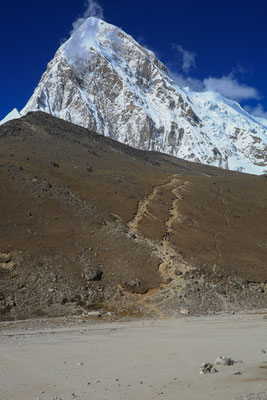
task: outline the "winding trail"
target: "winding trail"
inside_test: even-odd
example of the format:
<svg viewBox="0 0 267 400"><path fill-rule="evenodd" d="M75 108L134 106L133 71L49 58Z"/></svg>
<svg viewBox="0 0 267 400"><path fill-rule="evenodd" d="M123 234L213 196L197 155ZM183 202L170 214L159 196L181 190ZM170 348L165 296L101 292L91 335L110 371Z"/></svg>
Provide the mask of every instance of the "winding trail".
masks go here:
<svg viewBox="0 0 267 400"><path fill-rule="evenodd" d="M216 232L214 236L215 246L218 256L215 261L217 261L222 258L222 253L220 247L219 240L219 236L222 235L223 232L221 230L220 232ZM230 228L230 220L227 214L228 212L227 204L224 198L223 197L221 197L221 201L225 209L224 213L222 214L226 221L226 229L229 230ZM222 196L223 192L223 188L221 186L220 188L220 195Z"/></svg>
<svg viewBox="0 0 267 400"><path fill-rule="evenodd" d="M164 281L163 286L173 280L178 281L180 278L176 274L178 268L182 273L189 269L187 265L181 260L176 251L169 243L169 236L175 231L174 224L178 222L181 223L182 219L179 209L179 202L182 200L181 191L185 190L185 182L181 180L179 175L172 175L170 181L161 185L155 187L150 195L139 202L137 211L132 220L127 224L128 228L128 235L135 240L146 244L151 247L153 256L154 255L162 261L159 265L159 271ZM168 229L168 234L163 236L160 241L154 241L142 235L140 231L140 225L143 219L144 218L159 219L148 208L153 209L153 201L163 188L168 189L175 197L169 210L169 218L164 224ZM157 314L160 319L164 319L165 317L154 302L150 301L152 296L159 290L155 289L143 295L136 294L137 302Z"/></svg>
<svg viewBox="0 0 267 400"><path fill-rule="evenodd" d="M148 217L153 219L157 219L157 217L152 214L148 211L148 207L153 201L162 187L165 187L169 183L161 185L154 187L154 188L151 194L147 197L139 202L137 211L132 220L127 224L129 231L132 235L137 235L138 233L138 227L140 223L144 217Z"/></svg>

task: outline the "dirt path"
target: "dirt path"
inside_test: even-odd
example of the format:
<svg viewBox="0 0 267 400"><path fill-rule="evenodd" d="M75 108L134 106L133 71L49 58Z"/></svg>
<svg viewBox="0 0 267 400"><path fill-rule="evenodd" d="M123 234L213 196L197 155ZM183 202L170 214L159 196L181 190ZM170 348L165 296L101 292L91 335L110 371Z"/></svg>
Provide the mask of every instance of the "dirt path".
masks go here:
<svg viewBox="0 0 267 400"><path fill-rule="evenodd" d="M225 210L223 213L223 217L225 218L226 224L225 230L228 230L229 232L230 226L230 220L227 214L229 210L228 211L228 206L226 201L223 197L223 189L224 188L220 187L220 199L222 204L225 209ZM224 231L220 231L220 232L215 233L214 238L215 246L218 256L215 260L216 261L221 259L222 257L222 253L220 247L220 241L219 239L221 235L222 235Z"/></svg>
<svg viewBox="0 0 267 400"><path fill-rule="evenodd" d="M135 237L138 241L144 242L150 246L157 257L162 260L159 269L164 279L172 276L174 271L170 271L174 264L173 260L177 257L176 251L170 246L168 237L174 230L173 226L175 222L180 221L181 217L179 210L179 203L181 199L181 191L184 190L184 184L177 175L173 175L170 181L165 184L155 187L150 195L139 203L138 209L132 221L128 223L129 234ZM154 219L158 218L148 211L148 207L153 205L153 201L158 192L164 187L168 187L168 190L174 194L176 198L173 200L172 205L169 211L169 218L165 223L165 225L168 229L168 234L163 237L160 242L153 241L141 235L139 229L139 224L145 216Z"/></svg>
<svg viewBox="0 0 267 400"><path fill-rule="evenodd" d="M169 243L169 237L174 231L174 224L181 221L181 215L179 211L179 203L181 200L181 193L185 188L187 182L183 182L178 175L172 175L170 181L162 185L156 186L148 197L140 201L137 211L132 221L128 223L129 234L137 240L137 241L144 242L151 247L153 255L160 259L159 272L160 272L164 282L168 282L168 279L178 280L176 272L178 264L182 273L189 268L182 260L177 261L178 256L175 250ZM153 241L150 239L145 237L140 233L139 226L144 217L148 217L152 219L158 218L150 212L147 208L153 208L153 202L158 193L164 188L167 188L175 197L169 210L169 219L164 223L168 230L167 234L163 237L161 241ZM137 295L137 302L152 311L161 319L165 319L164 315L150 297L155 295L155 291L151 291L143 295Z"/></svg>

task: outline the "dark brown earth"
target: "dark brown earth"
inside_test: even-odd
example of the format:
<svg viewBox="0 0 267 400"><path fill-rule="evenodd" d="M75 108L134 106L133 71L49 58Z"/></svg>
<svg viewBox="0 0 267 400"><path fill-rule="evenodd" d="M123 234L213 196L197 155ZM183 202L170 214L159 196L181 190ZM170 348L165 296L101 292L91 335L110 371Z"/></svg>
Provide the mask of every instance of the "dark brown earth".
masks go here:
<svg viewBox="0 0 267 400"><path fill-rule="evenodd" d="M129 315L156 315L160 317L175 315L185 308L192 313L264 308L267 304L267 177L243 174L188 162L160 153L139 151L44 113L38 112L0 126L0 183L1 187L0 206L0 320L85 313L89 310L102 309L102 314L112 311L118 316Z"/></svg>

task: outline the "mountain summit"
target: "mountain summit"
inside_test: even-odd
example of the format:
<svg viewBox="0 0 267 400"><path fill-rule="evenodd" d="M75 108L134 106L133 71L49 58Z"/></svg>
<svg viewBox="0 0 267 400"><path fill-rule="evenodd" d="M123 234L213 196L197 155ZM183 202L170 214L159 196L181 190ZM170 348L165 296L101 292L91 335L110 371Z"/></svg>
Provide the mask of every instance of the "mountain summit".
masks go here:
<svg viewBox="0 0 267 400"><path fill-rule="evenodd" d="M188 160L235 170L257 174L261 174L267 171L267 139L265 121L259 121L250 115L237 103L212 92L197 93L185 88L180 88L168 73L168 69L157 59L154 53L139 45L135 40L120 29L97 18L90 17L80 27L59 49L48 66L32 96L21 112L25 114L29 111L41 110L132 146L140 149L161 151Z"/></svg>
<svg viewBox="0 0 267 400"><path fill-rule="evenodd" d="M11 120L20 118L22 116L19 111L15 108L11 111L11 112L7 114L5 118L0 121L0 125L1 125Z"/></svg>

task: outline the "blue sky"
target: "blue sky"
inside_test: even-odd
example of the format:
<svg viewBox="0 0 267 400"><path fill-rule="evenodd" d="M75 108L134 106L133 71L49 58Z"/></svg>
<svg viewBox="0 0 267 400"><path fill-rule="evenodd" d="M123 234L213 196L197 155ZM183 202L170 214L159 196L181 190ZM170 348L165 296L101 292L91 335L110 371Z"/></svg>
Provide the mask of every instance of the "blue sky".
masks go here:
<svg viewBox="0 0 267 400"><path fill-rule="evenodd" d="M267 8L263 1L227 0L220 2L213 1L138 0L127 2L119 0L75 0L70 1L56 0L48 0L44 2L28 1L15 1L9 2L2 2L1 6L0 43L1 52L0 77L0 120L15 107L21 109L30 97L48 63L52 59L62 40L68 38L74 22L92 13L103 17L106 21L120 27L143 45L153 50L156 54L168 67L181 85L188 85L197 90L215 90L239 102L257 116L267 117L267 48L266 44L267 32L266 14Z"/></svg>

